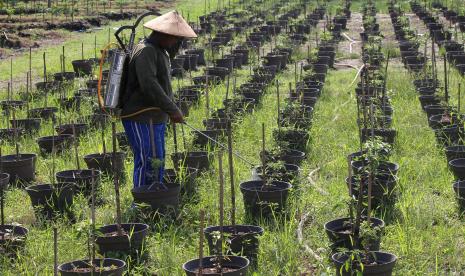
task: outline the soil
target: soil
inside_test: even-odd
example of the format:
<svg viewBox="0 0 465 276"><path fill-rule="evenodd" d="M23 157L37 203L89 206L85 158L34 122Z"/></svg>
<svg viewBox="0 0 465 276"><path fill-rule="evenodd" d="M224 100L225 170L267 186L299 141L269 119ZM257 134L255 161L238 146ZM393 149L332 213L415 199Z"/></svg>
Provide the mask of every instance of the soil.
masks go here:
<svg viewBox="0 0 465 276"><path fill-rule="evenodd" d="M112 266L108 266L110 267L97 267L91 268L93 267L79 268L75 268L72 270L66 272L71 272L88 273L93 271L96 272L101 272L113 270L117 268L118 267Z"/></svg>
<svg viewBox="0 0 465 276"><path fill-rule="evenodd" d="M341 234L351 234L352 232L352 230L351 225L346 225L348 226L345 226L334 231Z"/></svg>
<svg viewBox="0 0 465 276"><path fill-rule="evenodd" d="M215 267L211 268L202 268L202 273L205 274L215 274L219 273L218 269ZM221 272L222 273L227 273L232 272L238 270L237 268L222 267ZM195 272L198 273L199 271L199 269L196 269Z"/></svg>
<svg viewBox="0 0 465 276"><path fill-rule="evenodd" d="M106 237L114 237L119 236L118 232L116 231L112 232L106 233L103 235ZM124 235L128 236L128 234L123 228L122 230L122 234L124 237Z"/></svg>

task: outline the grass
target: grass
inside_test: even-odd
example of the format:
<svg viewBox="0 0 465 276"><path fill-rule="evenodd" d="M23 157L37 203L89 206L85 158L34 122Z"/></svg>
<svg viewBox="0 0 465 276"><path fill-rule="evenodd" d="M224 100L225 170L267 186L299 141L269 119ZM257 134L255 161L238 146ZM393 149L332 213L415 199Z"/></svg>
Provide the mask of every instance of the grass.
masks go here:
<svg viewBox="0 0 465 276"><path fill-rule="evenodd" d="M463 233L465 229L457 212L451 185L453 177L448 170L444 155L428 125L407 71L393 64L389 69L388 87L394 108L393 127L399 131L391 160L400 165L399 180L397 188L398 200L393 209L381 246L382 250L396 254L399 258L395 271L396 275L458 275L465 270ZM346 155L359 149L357 132L354 87L350 85L357 72L353 69L329 71L322 96L316 105L307 160L303 162L300 186L291 196L288 222L282 226L264 223L265 232L260 242L259 266L253 275L298 275L305 273L328 275L335 273L327 257L329 243L323 228L324 222L347 215L346 201L348 192L345 183L347 172ZM181 264L197 256L199 209L206 209L207 225L218 225L218 162L216 157L212 169L198 180L199 198L184 205L176 222L165 218L151 224L152 231L147 240L147 248L150 258L144 265L132 263L134 276L152 272L161 275L183 275ZM37 226L27 194L22 189L12 188L7 192L6 222L17 222L28 226L30 233L25 251L16 262L0 259L1 275L51 275L53 267L53 242L51 226ZM257 162L261 140L261 123L266 122L267 149L273 146L271 131L276 127L277 111L276 88L271 85L258 108L234 125L234 148L249 160ZM86 246L84 237L78 238L79 227L88 222L89 212L85 199L81 197L74 200L78 224L57 223L59 235L59 263L86 257ZM97 226L115 222L114 197L111 178L104 178L102 187L106 202L97 208ZM132 201L131 186L132 157L129 153L125 168L128 181L122 188L123 221L131 221L132 215L128 208ZM102 151L99 131L92 131L80 139L79 156ZM320 262L301 248L295 234L301 216L307 213L311 216L304 229L305 243L324 259ZM38 182L49 182L53 159L39 157L37 170ZM188 122L199 128L205 115L205 96L191 112ZM67 152L55 160L55 171L76 168L73 152ZM236 185L250 178L250 167L237 159L234 161ZM210 90L210 108L221 107L226 88L224 84ZM178 8L185 11L193 4L194 9L189 9L191 16L203 13L202 0L179 2ZM21 152L38 152L38 146L33 138L20 139ZM283 96L287 90L287 82L295 80L291 65L289 70L279 76ZM237 217L239 223L245 223L241 193L237 190ZM452 102L456 102L458 75L453 75L451 83ZM16 57L14 76L21 73L25 57ZM42 127L38 136L50 135L53 131L51 122ZM237 72L237 83L244 82L248 74L248 67ZM52 53L62 46L50 49L50 71L57 71L58 63L52 60ZM61 116L65 122L81 115L75 112L65 112ZM83 115L90 114L95 101L85 102ZM172 133L168 132L167 154L173 152ZM190 129L185 128L187 149L192 149ZM84 34L78 38L84 41L93 41L94 34ZM3 153L14 153L14 145L3 146ZM106 128L107 146L111 145L110 130ZM307 52L304 46L297 55L302 59ZM230 188L227 184L224 199L230 199ZM35 100L31 107L43 106L42 100ZM230 202L226 201L226 218L229 218ZM79 48L79 39L68 42ZM84 83L80 82L67 90L72 91ZM229 183L229 174L225 172L225 183ZM354 1L354 9L363 1ZM1 63L0 72L7 72L5 68ZM25 112L18 112L17 117L23 117ZM179 148L184 149L179 136ZM229 166L224 155L224 167ZM185 80L180 82L181 86L189 83ZM3 119L2 128L7 125ZM93 50L87 49L90 56Z"/></svg>

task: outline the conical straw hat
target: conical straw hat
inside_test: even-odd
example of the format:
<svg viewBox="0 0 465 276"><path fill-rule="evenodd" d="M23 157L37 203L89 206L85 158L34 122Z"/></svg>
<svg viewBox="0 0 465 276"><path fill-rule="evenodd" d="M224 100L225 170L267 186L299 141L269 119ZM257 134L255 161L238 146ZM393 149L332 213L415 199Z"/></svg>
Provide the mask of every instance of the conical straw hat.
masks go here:
<svg viewBox="0 0 465 276"><path fill-rule="evenodd" d="M177 11L171 11L145 23L143 27L162 33L175 36L189 38L196 38L197 36L193 29L189 25L178 13Z"/></svg>

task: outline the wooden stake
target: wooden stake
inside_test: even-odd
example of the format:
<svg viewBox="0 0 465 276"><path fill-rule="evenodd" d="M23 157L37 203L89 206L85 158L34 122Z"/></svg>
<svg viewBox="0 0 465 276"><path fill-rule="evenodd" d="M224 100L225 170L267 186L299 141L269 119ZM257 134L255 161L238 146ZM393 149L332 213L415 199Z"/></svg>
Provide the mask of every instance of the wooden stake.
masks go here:
<svg viewBox="0 0 465 276"><path fill-rule="evenodd" d="M123 234L122 228L121 224L122 224L121 212L120 197L119 180L119 176L120 172L118 172L116 167L117 157L117 152L116 131L116 126L115 122L112 122L112 141L113 145L112 168L114 177L115 199L116 207L117 229L118 236L122 236Z"/></svg>
<svg viewBox="0 0 465 276"><path fill-rule="evenodd" d="M84 45L85 44L81 43L81 59L84 60Z"/></svg>

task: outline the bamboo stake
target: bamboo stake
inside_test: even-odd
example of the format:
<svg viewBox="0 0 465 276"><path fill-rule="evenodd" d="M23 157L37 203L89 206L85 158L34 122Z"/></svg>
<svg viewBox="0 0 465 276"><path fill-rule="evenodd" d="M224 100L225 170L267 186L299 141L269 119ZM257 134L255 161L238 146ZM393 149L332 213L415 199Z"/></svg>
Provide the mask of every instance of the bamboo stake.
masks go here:
<svg viewBox="0 0 465 276"><path fill-rule="evenodd" d="M234 227L236 223L235 219L236 205L235 194L234 173L233 147L232 134L232 130L231 121L228 121L228 138L227 136L228 142L228 155L229 169L230 179L231 201L231 225Z"/></svg>
<svg viewBox="0 0 465 276"><path fill-rule="evenodd" d="M116 207L117 229L118 236L122 236L123 234L122 226L121 210L120 199L119 178L119 172L118 172L116 167L117 157L117 152L116 131L116 125L114 121L112 123L112 141L113 145L112 168L114 176L115 199Z"/></svg>
<svg viewBox="0 0 465 276"><path fill-rule="evenodd" d="M262 189L266 184L266 154L265 149L266 151L265 140L265 123L262 123L262 154L261 158L262 166L262 182L263 180Z"/></svg>
<svg viewBox="0 0 465 276"><path fill-rule="evenodd" d="M4 219L4 191L3 186L0 190L0 217L2 227L5 224ZM2 153L2 149L0 146L0 173L4 172L3 171Z"/></svg>
<svg viewBox="0 0 465 276"><path fill-rule="evenodd" d="M11 57L10 62L10 77L11 89L13 92L13 60Z"/></svg>
<svg viewBox="0 0 465 276"><path fill-rule="evenodd" d="M448 54L445 54L444 57L444 81L445 99L447 107L449 107L449 101L448 84L447 60L446 55Z"/></svg>
<svg viewBox="0 0 465 276"><path fill-rule="evenodd" d="M29 78L31 78L30 85L31 85L30 89L32 93L32 49L30 46L29 51Z"/></svg>
<svg viewBox="0 0 465 276"><path fill-rule="evenodd" d="M95 236L94 238L95 232L95 221L96 217L95 210L95 173L94 169L92 169L91 174L91 222L91 244L92 248L91 259L91 264L93 268L94 266L95 252Z"/></svg>
<svg viewBox="0 0 465 276"><path fill-rule="evenodd" d="M461 99L461 84L459 81L458 86L458 114L460 115Z"/></svg>
<svg viewBox="0 0 465 276"><path fill-rule="evenodd" d="M46 60L46 54L44 51L43 56L43 74L44 82L47 82L47 75Z"/></svg>
<svg viewBox="0 0 465 276"><path fill-rule="evenodd" d="M73 143L74 145L75 157L77 169L78 170L80 171L80 164L78 151L78 147L77 142L78 138L76 134L75 124L73 122L72 127L72 128L74 143Z"/></svg>
<svg viewBox="0 0 465 276"><path fill-rule="evenodd" d="M222 245L224 238L224 228L223 230L224 222L224 184L223 163L222 159L223 153L221 149L218 153L219 171L219 185L220 183L219 192L219 223L220 239L219 241L221 245ZM221 274L222 270L223 247L223 246L220 246L218 262L220 271L219 271Z"/></svg>
<svg viewBox="0 0 465 276"><path fill-rule="evenodd" d="M103 150L103 154L105 157L107 152L106 145L105 136L105 132L104 128L101 128L101 134L102 144Z"/></svg>
<svg viewBox="0 0 465 276"><path fill-rule="evenodd" d="M277 109L278 125L278 129L282 128L281 127L281 123L280 119L281 115L280 104L280 97L279 84L279 80L276 80L276 86L277 102Z"/></svg>
<svg viewBox="0 0 465 276"><path fill-rule="evenodd" d="M199 231L199 262L198 275L201 276L203 275L203 252L204 236L203 231L204 227L205 213L203 209L201 209L200 211L200 215L199 222L200 220Z"/></svg>
<svg viewBox="0 0 465 276"><path fill-rule="evenodd" d="M63 68L63 72L66 72L66 66L65 59L66 61L65 56L65 46L62 46L62 52L63 60L62 58Z"/></svg>
<svg viewBox="0 0 465 276"><path fill-rule="evenodd" d="M19 161L20 156L19 145L18 140L17 125L15 113L15 108L13 108L12 110L13 122L13 126L12 124L14 134L15 144L16 153L16 157Z"/></svg>
<svg viewBox="0 0 465 276"><path fill-rule="evenodd" d="M207 119L210 118L210 114L209 97L209 76L207 72L206 77L205 95L206 112L206 117Z"/></svg>
<svg viewBox="0 0 465 276"><path fill-rule="evenodd" d="M53 227L53 231L54 249L54 276L58 276L58 244L57 246L58 235L57 226Z"/></svg>
<svg viewBox="0 0 465 276"><path fill-rule="evenodd" d="M181 130L182 136L183 148L185 152L187 152L187 148L186 141L185 137L184 124L181 124Z"/></svg>

